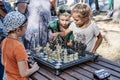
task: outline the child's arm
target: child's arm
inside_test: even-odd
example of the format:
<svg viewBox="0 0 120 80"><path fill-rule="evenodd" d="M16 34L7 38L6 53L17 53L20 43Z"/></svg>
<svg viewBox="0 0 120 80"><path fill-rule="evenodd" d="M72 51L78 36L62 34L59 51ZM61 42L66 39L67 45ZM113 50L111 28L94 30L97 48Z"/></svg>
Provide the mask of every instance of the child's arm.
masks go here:
<svg viewBox="0 0 120 80"><path fill-rule="evenodd" d="M57 36L65 37L67 35L72 31L68 28L69 29L67 29L63 32L58 32L54 33L51 35L51 39L54 40L58 37Z"/></svg>
<svg viewBox="0 0 120 80"><path fill-rule="evenodd" d="M1 9L0 10L0 14L2 17L6 17L5 16L7 13Z"/></svg>
<svg viewBox="0 0 120 80"><path fill-rule="evenodd" d="M39 67L36 62L32 65L31 64L31 68L29 69L25 66L28 64L27 61L20 61L19 63L18 61L18 66L21 77L28 77L29 76L38 70L39 70Z"/></svg>
<svg viewBox="0 0 120 80"><path fill-rule="evenodd" d="M32 68L28 68L28 63L27 59L28 61L28 56L24 46L22 44L18 46L17 46L14 52L15 54L15 59L17 60L18 70L19 68L19 73L21 77L27 77L34 73L35 72L39 69L39 65L38 67L37 63L35 63L29 67L31 67Z"/></svg>
<svg viewBox="0 0 120 80"><path fill-rule="evenodd" d="M74 32L70 32L69 35L69 42L67 43L67 47L68 46L72 47L73 45L74 38L73 33Z"/></svg>
<svg viewBox="0 0 120 80"><path fill-rule="evenodd" d="M99 47L102 41L102 36L100 32L98 36L97 35L97 40L94 47L92 51L94 53L96 53L97 48Z"/></svg>
<svg viewBox="0 0 120 80"><path fill-rule="evenodd" d="M0 15L3 17L5 17L6 13L7 14L3 9L4 7L5 9L5 7L2 1L0 1Z"/></svg>

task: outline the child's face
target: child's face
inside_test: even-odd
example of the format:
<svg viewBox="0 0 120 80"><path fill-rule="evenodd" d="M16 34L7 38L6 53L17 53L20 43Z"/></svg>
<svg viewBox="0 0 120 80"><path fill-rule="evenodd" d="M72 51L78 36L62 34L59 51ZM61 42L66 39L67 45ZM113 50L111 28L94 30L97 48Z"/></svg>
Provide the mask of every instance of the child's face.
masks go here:
<svg viewBox="0 0 120 80"><path fill-rule="evenodd" d="M81 26L84 24L85 20L79 16L79 13L73 13L72 16L76 25L80 27Z"/></svg>
<svg viewBox="0 0 120 80"><path fill-rule="evenodd" d="M27 26L26 22L24 25L23 24L19 31L19 37L21 37L25 34Z"/></svg>
<svg viewBox="0 0 120 80"><path fill-rule="evenodd" d="M70 15L59 15L59 17L60 25L64 27L68 27L68 26L70 19Z"/></svg>

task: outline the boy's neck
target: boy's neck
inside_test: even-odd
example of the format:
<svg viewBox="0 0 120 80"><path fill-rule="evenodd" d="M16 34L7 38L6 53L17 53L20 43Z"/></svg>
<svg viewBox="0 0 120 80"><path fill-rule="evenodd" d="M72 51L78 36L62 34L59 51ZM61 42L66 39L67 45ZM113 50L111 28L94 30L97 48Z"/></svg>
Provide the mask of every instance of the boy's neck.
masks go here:
<svg viewBox="0 0 120 80"><path fill-rule="evenodd" d="M65 31L68 27L69 26L61 26L60 24L60 29L61 31Z"/></svg>
<svg viewBox="0 0 120 80"><path fill-rule="evenodd" d="M19 39L17 35L14 33L10 33L9 35L8 33L8 38Z"/></svg>

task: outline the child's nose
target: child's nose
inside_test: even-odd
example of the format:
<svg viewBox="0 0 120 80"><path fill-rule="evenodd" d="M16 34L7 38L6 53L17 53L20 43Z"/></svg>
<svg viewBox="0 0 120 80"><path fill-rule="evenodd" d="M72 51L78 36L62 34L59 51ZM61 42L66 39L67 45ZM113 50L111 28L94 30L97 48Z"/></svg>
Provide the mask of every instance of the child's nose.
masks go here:
<svg viewBox="0 0 120 80"><path fill-rule="evenodd" d="M66 24L65 20L64 22L63 20L63 24Z"/></svg>

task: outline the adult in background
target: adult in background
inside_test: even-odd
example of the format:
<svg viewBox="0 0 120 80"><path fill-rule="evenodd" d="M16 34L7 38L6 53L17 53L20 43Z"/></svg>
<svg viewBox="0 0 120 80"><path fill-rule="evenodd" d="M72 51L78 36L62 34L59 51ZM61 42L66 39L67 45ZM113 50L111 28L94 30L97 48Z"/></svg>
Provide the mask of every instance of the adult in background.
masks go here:
<svg viewBox="0 0 120 80"><path fill-rule="evenodd" d="M52 16L56 16L57 12L57 1L59 0L50 0L51 10L51 14Z"/></svg>
<svg viewBox="0 0 120 80"><path fill-rule="evenodd" d="M4 28L3 23L3 19L8 12L11 11L11 5L9 3L2 0L0 0L0 80L3 80L4 68L2 64L1 63L1 43L2 41L6 36L3 31L3 26Z"/></svg>
<svg viewBox="0 0 120 80"><path fill-rule="evenodd" d="M50 7L51 15L52 19L50 20L54 20L58 19L57 15L57 13L58 1L60 0L50 0Z"/></svg>
<svg viewBox="0 0 120 80"><path fill-rule="evenodd" d="M48 0L19 0L17 1L17 5L18 11L19 11L23 13L27 13L26 14L28 17L28 23L27 30L23 39L24 44L27 49L35 49L38 45L39 47L39 45L44 47L48 41L48 27L47 27L49 22L51 19L50 5L50 1Z"/></svg>
<svg viewBox="0 0 120 80"><path fill-rule="evenodd" d="M114 8L114 0L109 0L109 10L113 10Z"/></svg>
<svg viewBox="0 0 120 80"><path fill-rule="evenodd" d="M94 0L95 2L95 6L97 11L99 11L99 1L98 0Z"/></svg>
<svg viewBox="0 0 120 80"><path fill-rule="evenodd" d="M108 19L112 17L113 15L114 9L113 11L114 7L114 0L109 0L109 8L108 12L106 16L106 19Z"/></svg>
<svg viewBox="0 0 120 80"><path fill-rule="evenodd" d="M92 15L95 16L98 14L99 14L99 1L97 0L81 0L80 3L83 2L81 3L85 3L89 4L90 7L92 11Z"/></svg>

